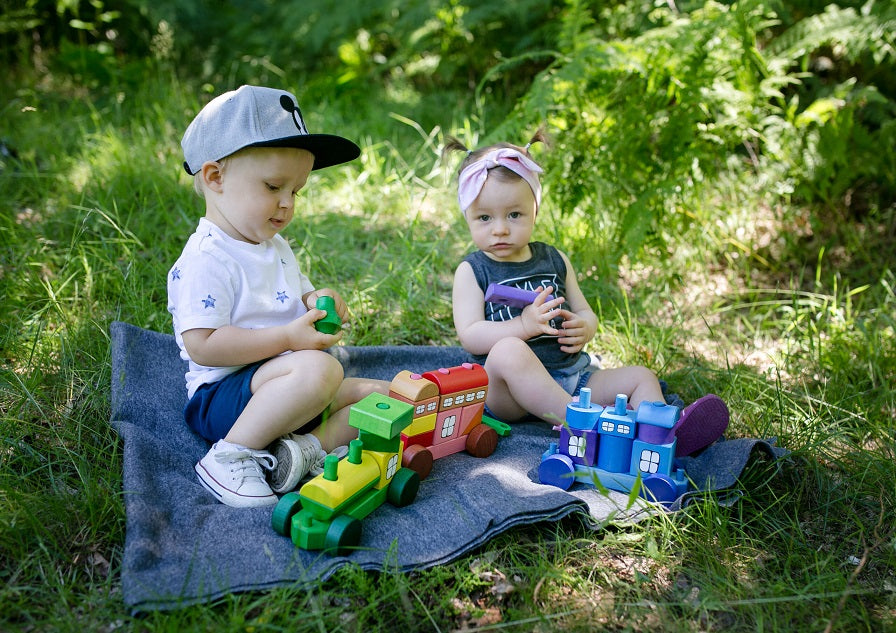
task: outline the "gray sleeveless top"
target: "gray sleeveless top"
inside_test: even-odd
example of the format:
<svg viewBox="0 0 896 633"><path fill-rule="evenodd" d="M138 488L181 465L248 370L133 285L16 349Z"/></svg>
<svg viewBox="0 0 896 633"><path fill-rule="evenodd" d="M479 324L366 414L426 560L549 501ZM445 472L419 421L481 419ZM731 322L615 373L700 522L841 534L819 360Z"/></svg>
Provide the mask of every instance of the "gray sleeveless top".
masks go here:
<svg viewBox="0 0 896 633"><path fill-rule="evenodd" d="M478 285L484 294L491 283L498 283L527 290L534 290L539 287L553 286L555 296L565 296L566 290L565 283L567 268L563 259L555 247L540 242L530 242L532 257L525 262L496 262L481 251L472 252L465 259L472 267ZM588 366L590 359L584 352L569 354L561 352L557 336L541 335L526 341L549 371L561 370L571 373ZM505 321L520 315L523 309L501 304L485 302L485 319L491 321ZM474 355L475 362L484 364L486 355ZM558 320L552 326L557 327L562 323ZM568 310L569 306L565 301L562 307Z"/></svg>

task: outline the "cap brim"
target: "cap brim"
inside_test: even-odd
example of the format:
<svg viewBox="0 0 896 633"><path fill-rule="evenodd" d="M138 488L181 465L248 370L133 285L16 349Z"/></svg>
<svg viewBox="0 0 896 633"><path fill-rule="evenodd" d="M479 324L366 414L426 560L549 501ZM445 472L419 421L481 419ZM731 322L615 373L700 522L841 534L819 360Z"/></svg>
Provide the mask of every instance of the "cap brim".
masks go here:
<svg viewBox="0 0 896 633"><path fill-rule="evenodd" d="M360 154L360 147L353 142L340 136L324 134L308 134L288 137L252 144L253 147L291 147L304 149L312 153L315 158L312 170L316 170L345 163L356 159Z"/></svg>

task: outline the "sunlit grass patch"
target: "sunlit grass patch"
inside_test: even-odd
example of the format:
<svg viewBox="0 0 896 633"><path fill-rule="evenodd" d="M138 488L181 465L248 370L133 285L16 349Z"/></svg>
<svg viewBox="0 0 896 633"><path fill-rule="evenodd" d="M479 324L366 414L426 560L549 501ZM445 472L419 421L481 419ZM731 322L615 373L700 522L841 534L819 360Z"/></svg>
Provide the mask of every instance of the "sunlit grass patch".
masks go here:
<svg viewBox="0 0 896 633"><path fill-rule="evenodd" d="M15 154L0 158L0 324L0 626L14 630L454 630L825 630L883 630L894 623L894 455L896 347L896 281L891 270L892 210L878 209L853 223L845 213L830 227L812 225L810 209L775 192L772 175L732 169L698 196L680 197L664 225L652 227L641 251L607 264L613 220L591 209L559 209L548 188L536 235L568 252L601 324L587 350L602 357L604 366L646 364L689 402L709 391L723 396L732 412L728 437L773 438L792 454L777 465L758 460L744 474L733 506L712 498L672 515L594 531L573 519L509 530L466 558L422 572L342 570L315 589L293 588L229 596L205 605L132 619L121 603L119 574L125 527L119 439L108 424L110 379L109 323L117 319L160 332L171 332L164 278L204 209L180 165L179 139L183 126L208 93L201 86L162 77L135 91L74 89L69 82L54 92L51 78L14 92L0 120L0 138ZM426 126L392 105L373 102L349 113L321 109L314 130L342 132L363 146L359 161L314 176L298 197L296 219L285 232L313 283L338 289L348 301L351 320L343 342L350 345L456 345L450 302L453 271L471 244L452 191L455 161L441 162L437 145L447 131L483 140L493 129L443 103L418 119L460 118ZM93 96L88 107L73 97Z"/></svg>

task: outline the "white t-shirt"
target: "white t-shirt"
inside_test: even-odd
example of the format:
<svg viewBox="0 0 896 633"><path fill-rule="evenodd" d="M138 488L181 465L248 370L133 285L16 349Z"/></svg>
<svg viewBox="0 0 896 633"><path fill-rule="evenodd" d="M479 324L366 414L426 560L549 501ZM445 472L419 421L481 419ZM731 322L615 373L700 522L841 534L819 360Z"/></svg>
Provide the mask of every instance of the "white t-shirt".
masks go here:
<svg viewBox="0 0 896 633"><path fill-rule="evenodd" d="M174 333L182 358L190 362L186 378L188 397L192 397L199 385L216 381L239 369L243 366L210 367L197 364L191 360L183 344L182 332L198 328L216 329L228 325L253 329L286 324L307 312L301 297L315 288L299 269L295 256L285 239L279 235L257 245L233 239L206 218L201 218L195 232L190 237L181 255L168 274L168 309L173 318Z"/></svg>

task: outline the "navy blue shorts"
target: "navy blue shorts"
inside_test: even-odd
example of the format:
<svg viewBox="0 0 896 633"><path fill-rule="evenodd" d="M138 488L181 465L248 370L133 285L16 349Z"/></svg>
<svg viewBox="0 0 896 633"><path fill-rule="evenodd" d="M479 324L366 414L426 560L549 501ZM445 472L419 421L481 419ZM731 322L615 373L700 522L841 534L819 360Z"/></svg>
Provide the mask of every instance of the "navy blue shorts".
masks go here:
<svg viewBox="0 0 896 633"><path fill-rule="evenodd" d="M248 365L216 382L201 385L184 407L185 420L190 428L208 441L213 443L226 436L252 397L250 385L255 372L263 363L259 362Z"/></svg>

